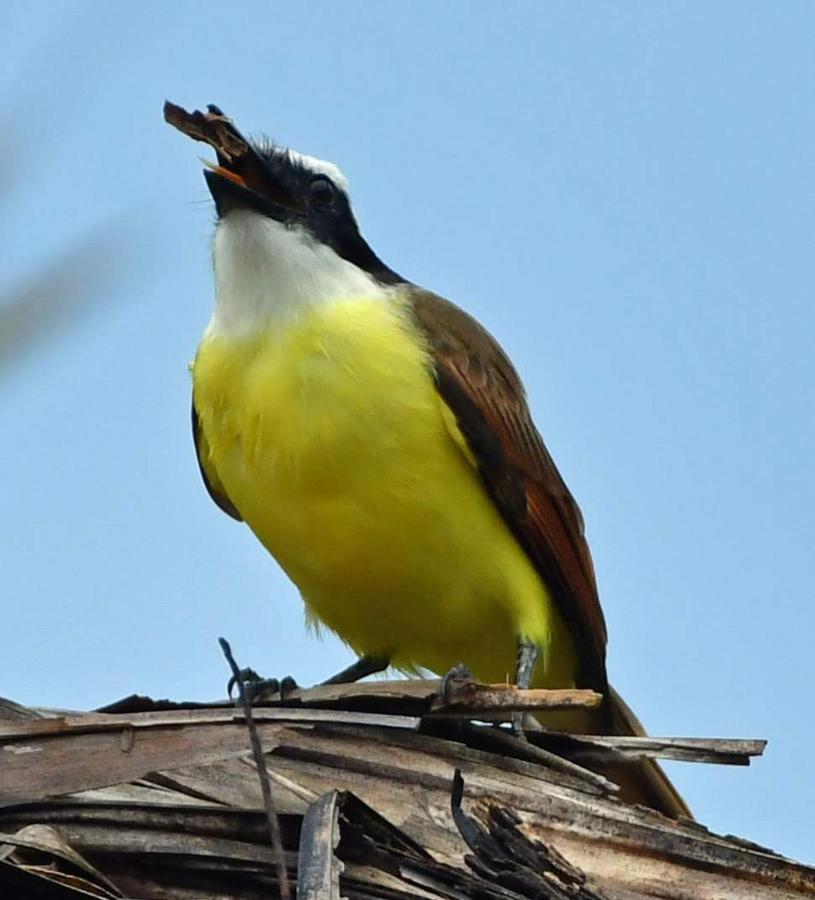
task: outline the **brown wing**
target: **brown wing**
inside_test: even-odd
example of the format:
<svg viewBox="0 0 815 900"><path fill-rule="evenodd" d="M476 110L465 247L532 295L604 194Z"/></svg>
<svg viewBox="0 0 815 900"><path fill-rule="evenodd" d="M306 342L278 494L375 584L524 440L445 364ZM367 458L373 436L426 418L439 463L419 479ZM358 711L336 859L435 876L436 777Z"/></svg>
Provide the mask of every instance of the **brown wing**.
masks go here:
<svg viewBox="0 0 815 900"><path fill-rule="evenodd" d="M604 618L599 601L591 557L585 537L582 516L532 421L521 381L508 358L491 335L465 312L437 295L416 289L411 296L414 318L425 335L434 357L437 388L454 415L475 457L487 491L547 585L571 631L581 659L580 683L606 693L605 651L607 636Z"/></svg>
<svg viewBox="0 0 815 900"><path fill-rule="evenodd" d="M209 448L195 408L194 397L191 407L192 431L195 449L200 472L205 486L211 498L220 509L237 521L242 521L242 517L228 496L216 473L209 464Z"/></svg>

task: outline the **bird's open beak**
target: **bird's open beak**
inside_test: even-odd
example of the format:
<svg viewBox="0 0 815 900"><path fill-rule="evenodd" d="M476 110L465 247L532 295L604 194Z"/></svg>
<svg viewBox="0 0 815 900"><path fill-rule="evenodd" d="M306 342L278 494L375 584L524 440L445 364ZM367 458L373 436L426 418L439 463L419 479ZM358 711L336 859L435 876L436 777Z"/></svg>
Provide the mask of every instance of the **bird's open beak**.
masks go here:
<svg viewBox="0 0 815 900"><path fill-rule="evenodd" d="M222 218L235 209L251 209L282 222L290 221L301 212L295 197L274 175L265 161L216 105L208 105L206 113L196 110L191 113L167 101L164 106L164 117L167 122L194 139L207 143L216 150L217 164L206 161L205 179L215 202L218 215Z"/></svg>

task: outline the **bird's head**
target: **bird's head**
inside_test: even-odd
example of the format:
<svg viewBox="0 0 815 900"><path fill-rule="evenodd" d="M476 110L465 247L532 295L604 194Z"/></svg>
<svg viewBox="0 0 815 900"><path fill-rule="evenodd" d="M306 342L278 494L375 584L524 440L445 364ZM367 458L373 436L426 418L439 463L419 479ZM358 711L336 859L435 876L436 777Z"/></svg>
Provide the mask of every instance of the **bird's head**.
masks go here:
<svg viewBox="0 0 815 900"><path fill-rule="evenodd" d="M209 143L216 151L217 163L205 163L205 178L215 203L217 218L215 249L216 279L220 290L246 280L247 273L264 273L267 290L289 293L311 292L311 297L328 292L364 291L366 281L380 287L397 284L404 280L381 261L362 236L351 207L346 179L334 164L267 142L257 142L246 139L216 106L209 106L207 113L189 113L171 103L165 103L165 119L190 137Z"/></svg>

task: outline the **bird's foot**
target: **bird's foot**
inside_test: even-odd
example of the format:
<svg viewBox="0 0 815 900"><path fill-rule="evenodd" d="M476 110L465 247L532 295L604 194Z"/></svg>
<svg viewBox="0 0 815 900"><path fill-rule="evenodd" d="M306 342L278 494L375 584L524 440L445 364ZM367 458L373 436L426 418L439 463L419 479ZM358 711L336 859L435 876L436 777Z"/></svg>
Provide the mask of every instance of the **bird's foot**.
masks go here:
<svg viewBox="0 0 815 900"><path fill-rule="evenodd" d="M469 681L475 680L472 672L464 663L459 663L451 668L441 679L440 695L442 700L445 705L449 705L453 699L454 689L456 682Z"/></svg>
<svg viewBox="0 0 815 900"><path fill-rule="evenodd" d="M239 674L250 702L275 698L283 699L299 686L293 677L287 676L282 679L272 678L264 678L250 668L243 668ZM369 675L382 671L388 667L390 661L388 656L372 654L363 656L337 674L321 682L322 685L344 684L356 681ZM228 697L232 698L233 690L237 684L237 679L233 676L229 681L227 687Z"/></svg>
<svg viewBox="0 0 815 900"><path fill-rule="evenodd" d="M298 688L298 684L292 676L286 676L282 679L272 678L265 678L261 676L254 670L248 667L240 670L239 674L249 701L251 703L278 695L283 699L294 690ZM232 699L234 689L239 681L234 676L229 679L227 686L228 697Z"/></svg>

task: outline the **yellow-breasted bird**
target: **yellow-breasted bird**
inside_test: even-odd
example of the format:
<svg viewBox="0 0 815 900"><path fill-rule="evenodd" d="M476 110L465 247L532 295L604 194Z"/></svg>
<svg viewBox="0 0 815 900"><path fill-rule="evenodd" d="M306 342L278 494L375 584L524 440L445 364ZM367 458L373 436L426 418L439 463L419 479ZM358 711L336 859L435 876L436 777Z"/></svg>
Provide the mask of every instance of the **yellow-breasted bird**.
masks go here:
<svg viewBox="0 0 815 900"><path fill-rule="evenodd" d="M215 106L192 114L166 103L165 118L188 135L213 145L219 161L204 172L218 215L214 246L216 303L193 364L193 433L203 480L215 503L233 518L245 521L298 587L309 615L336 632L361 658L342 675L351 678L387 666L444 673L462 662L482 681L497 682L513 676L520 686L590 687L606 695L603 705L578 724L581 730L633 734L642 727L606 680L606 630L581 514L534 425L519 376L494 338L462 309L400 276L377 256L358 230L343 175L334 165L275 145L249 142ZM690 813L671 784L653 761L630 766L622 779L628 796L676 815Z"/></svg>

